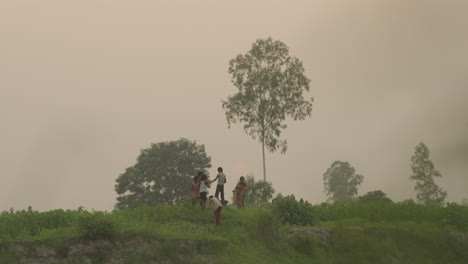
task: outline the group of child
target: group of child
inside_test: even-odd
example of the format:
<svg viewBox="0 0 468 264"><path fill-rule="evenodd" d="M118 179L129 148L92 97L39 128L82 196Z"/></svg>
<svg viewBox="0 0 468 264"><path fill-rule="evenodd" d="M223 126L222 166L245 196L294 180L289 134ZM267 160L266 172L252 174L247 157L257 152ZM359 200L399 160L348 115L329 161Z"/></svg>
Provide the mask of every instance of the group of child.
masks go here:
<svg viewBox="0 0 468 264"><path fill-rule="evenodd" d="M220 216L222 209L227 203L225 199L224 192L224 185L227 181L226 176L223 172L223 169L220 167L217 169L218 173L214 180L209 180L206 174L202 172L198 172L196 176L194 176L192 186L192 197L194 206L198 201L203 209L206 207L206 201L209 200L209 206L214 205L215 211L214 213L215 217L215 223L219 225ZM245 182L245 178L242 176L233 191L233 202L240 208L244 208L244 195L247 189L247 186ZM212 186L210 184L214 182L217 181L215 196L210 195L207 199L208 189ZM219 195L221 195L221 200L219 199Z"/></svg>

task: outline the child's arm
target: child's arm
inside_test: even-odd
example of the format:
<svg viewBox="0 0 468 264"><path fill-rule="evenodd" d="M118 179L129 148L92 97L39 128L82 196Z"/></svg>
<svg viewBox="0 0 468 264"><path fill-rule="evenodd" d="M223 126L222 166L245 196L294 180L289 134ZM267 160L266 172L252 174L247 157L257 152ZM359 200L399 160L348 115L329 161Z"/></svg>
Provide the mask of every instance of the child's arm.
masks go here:
<svg viewBox="0 0 468 264"><path fill-rule="evenodd" d="M217 180L219 176L218 174L216 177L216 178L209 182L211 183Z"/></svg>
<svg viewBox="0 0 468 264"><path fill-rule="evenodd" d="M215 179L211 181L209 180L207 180L210 184L216 181L217 180L217 176Z"/></svg>

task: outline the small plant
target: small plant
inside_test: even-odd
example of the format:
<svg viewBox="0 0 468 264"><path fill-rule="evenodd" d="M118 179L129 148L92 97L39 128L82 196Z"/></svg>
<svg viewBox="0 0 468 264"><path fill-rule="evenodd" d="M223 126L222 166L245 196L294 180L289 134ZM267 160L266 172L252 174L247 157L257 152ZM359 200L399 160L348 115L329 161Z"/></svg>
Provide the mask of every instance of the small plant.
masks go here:
<svg viewBox="0 0 468 264"><path fill-rule="evenodd" d="M116 229L115 224L110 213L104 212L94 212L92 213L86 212L78 219L78 231L80 235L87 239L91 239L93 240L103 238L105 239L114 237L116 233Z"/></svg>

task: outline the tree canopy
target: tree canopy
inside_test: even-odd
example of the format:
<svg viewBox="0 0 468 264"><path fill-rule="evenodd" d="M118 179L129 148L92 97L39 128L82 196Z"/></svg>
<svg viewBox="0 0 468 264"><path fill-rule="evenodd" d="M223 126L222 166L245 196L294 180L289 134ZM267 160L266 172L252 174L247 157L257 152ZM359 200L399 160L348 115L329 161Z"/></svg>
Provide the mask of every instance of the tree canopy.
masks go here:
<svg viewBox="0 0 468 264"><path fill-rule="evenodd" d="M211 158L206 154L204 145L199 145L194 141L183 138L175 141L161 142L156 144L152 144L149 148L143 149L137 159L136 164L126 169L116 180L115 190L118 194L116 208L120 209L137 207L141 204L154 205L160 203L174 204L179 203L187 196L190 191L190 185L193 177L199 170L207 173L207 169L211 167Z"/></svg>
<svg viewBox="0 0 468 264"><path fill-rule="evenodd" d="M363 182L363 176L355 174L355 170L348 162L334 161L330 167L323 175L325 191L330 201L339 202L347 201L351 201L357 194L357 190L358 186Z"/></svg>
<svg viewBox="0 0 468 264"><path fill-rule="evenodd" d="M248 187L248 188L245 194L245 201L250 204L266 203L270 201L272 199L275 192L274 187L273 189L272 183L265 181L255 181L255 179L253 175L247 175L245 181Z"/></svg>
<svg viewBox="0 0 468 264"><path fill-rule="evenodd" d="M412 162L411 166L413 173L410 177L410 179L416 181L416 185L414 189L417 191L417 201L424 204L443 205L447 192L442 189L435 183L434 178L439 177L443 177L441 173L435 169L433 162L429 158L430 151L425 144L422 142L416 146L415 150L415 154L412 156L411 161Z"/></svg>
<svg viewBox="0 0 468 264"><path fill-rule="evenodd" d="M222 105L225 112L228 125L238 122L244 123L244 131L254 139L258 139L262 144L264 175L266 181L265 154L265 147L272 152L280 149L283 154L287 149L287 141L280 138L282 130L286 128L285 117L290 117L294 120L302 120L311 115L313 98L304 99L303 91L309 91L309 80L304 74L304 69L302 63L299 59L290 56L288 47L282 42L269 39L258 39L247 53L239 55L229 62L229 72L232 76L232 82L239 92L228 97L226 101L222 101Z"/></svg>
<svg viewBox="0 0 468 264"><path fill-rule="evenodd" d="M386 194L382 191L381 190L377 190L375 191L371 191L361 196L359 196L357 200L360 202L367 203L375 202L388 203L392 203L392 200L388 198Z"/></svg>

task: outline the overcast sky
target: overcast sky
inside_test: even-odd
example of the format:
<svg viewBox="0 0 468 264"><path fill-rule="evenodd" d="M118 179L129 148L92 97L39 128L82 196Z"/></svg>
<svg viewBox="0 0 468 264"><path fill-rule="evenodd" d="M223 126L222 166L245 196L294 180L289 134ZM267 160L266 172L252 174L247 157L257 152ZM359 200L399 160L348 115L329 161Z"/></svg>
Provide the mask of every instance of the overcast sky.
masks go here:
<svg viewBox="0 0 468 264"><path fill-rule="evenodd" d="M207 153L212 157L213 175L217 166L223 166L228 177L228 195L239 176L251 173L262 179L261 145L245 134L240 124L228 129L220 101L236 92L227 71L229 59L248 51L255 39L270 37L288 44L291 54L303 61L307 76L311 79L309 97L315 97L312 116L301 122L288 122L288 128L283 134L289 143L286 155L267 153L267 177L279 193L296 195L313 203L325 201L322 175L335 160L348 161L364 179L358 194L380 189L395 201L416 197L410 177L410 159L417 144L423 140L431 151L431 158L444 177L436 182L448 192L447 200L459 202L468 195L468 1L393 0L319 1L146 1L90 0L70 1L57 0L27 1L17 0L0 2L0 210L23 209L30 205L37 210L75 209L79 206L110 211L115 203L114 180L128 167L134 165L140 150L158 142L178 139L184 137L205 145Z"/></svg>

